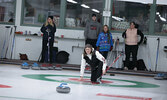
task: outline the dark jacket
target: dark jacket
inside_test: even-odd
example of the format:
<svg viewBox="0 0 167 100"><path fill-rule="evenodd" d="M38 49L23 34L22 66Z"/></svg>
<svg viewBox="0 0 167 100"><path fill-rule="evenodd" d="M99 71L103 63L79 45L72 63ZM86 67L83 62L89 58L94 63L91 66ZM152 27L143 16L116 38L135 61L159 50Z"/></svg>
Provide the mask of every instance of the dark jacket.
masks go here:
<svg viewBox="0 0 167 100"><path fill-rule="evenodd" d="M56 26L55 23L53 28L49 23L46 27L44 24L41 28L41 32L43 33L43 40L48 40L48 34L47 29L49 29L50 30L49 35L50 38L51 36L51 40L55 41L54 40L54 38L56 30Z"/></svg>

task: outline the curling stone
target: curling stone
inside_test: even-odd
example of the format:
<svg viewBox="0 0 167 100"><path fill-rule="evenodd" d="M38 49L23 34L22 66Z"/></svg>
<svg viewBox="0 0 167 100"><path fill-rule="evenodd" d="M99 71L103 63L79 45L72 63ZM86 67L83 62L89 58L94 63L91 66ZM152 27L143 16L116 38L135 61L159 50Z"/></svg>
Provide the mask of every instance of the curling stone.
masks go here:
<svg viewBox="0 0 167 100"><path fill-rule="evenodd" d="M54 66L52 64L48 64L48 69L50 70L54 70Z"/></svg>
<svg viewBox="0 0 167 100"><path fill-rule="evenodd" d="M63 86L68 84L66 83L61 83L56 89L57 92L60 93L69 93L70 91L70 87L66 86Z"/></svg>
<svg viewBox="0 0 167 100"><path fill-rule="evenodd" d="M35 70L39 70L40 69L39 64L35 63L31 66L31 69Z"/></svg>
<svg viewBox="0 0 167 100"><path fill-rule="evenodd" d="M155 75L154 79L159 80L167 80L167 74L163 73L157 73L159 74Z"/></svg>
<svg viewBox="0 0 167 100"><path fill-rule="evenodd" d="M57 70L62 70L62 69L61 65L57 64L58 65L54 66L54 69Z"/></svg>
<svg viewBox="0 0 167 100"><path fill-rule="evenodd" d="M45 64L41 64L40 69L43 70L49 70L50 67L52 67L52 64L48 64L44 63Z"/></svg>
<svg viewBox="0 0 167 100"><path fill-rule="evenodd" d="M21 66L21 69L29 69L30 67L28 63L27 62L23 62Z"/></svg>

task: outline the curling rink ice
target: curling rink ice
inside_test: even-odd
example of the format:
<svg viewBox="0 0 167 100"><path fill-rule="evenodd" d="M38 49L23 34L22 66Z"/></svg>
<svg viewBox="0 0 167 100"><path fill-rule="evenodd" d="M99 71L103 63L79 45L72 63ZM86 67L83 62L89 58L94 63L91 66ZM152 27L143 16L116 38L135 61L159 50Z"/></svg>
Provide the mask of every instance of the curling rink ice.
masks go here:
<svg viewBox="0 0 167 100"><path fill-rule="evenodd" d="M126 75L116 74L115 76L111 76L108 74L104 76L103 77L102 82L104 83L100 84L92 85L90 82L89 77L90 79L90 74L85 74L85 77L83 81L79 81L79 71L63 70L60 71L56 70L35 70L27 69L29 70L21 69L19 65L0 64L0 100L167 100L167 80L156 80L152 77L135 76L131 75ZM70 93L66 94L58 93L55 88L64 82L68 84L68 85L71 89Z"/></svg>

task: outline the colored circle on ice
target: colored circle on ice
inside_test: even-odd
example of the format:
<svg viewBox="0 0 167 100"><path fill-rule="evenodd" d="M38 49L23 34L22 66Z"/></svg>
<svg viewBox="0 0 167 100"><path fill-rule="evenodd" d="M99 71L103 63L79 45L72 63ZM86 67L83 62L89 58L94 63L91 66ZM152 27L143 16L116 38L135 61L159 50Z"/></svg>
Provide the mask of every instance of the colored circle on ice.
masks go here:
<svg viewBox="0 0 167 100"><path fill-rule="evenodd" d="M77 78L81 77L80 76L68 75L59 75L43 74L30 74L28 75L23 75L23 77L34 79L46 81L57 82L62 82L60 83L64 82L74 84L81 84L81 83L85 85L91 85L91 83L89 82L83 82L77 81L76 77ZM107 78L103 78L103 80L107 81L111 81L110 83L98 84L94 85L97 86L101 86L116 87L124 87L139 88L156 88L161 86L153 84L143 82L128 80L117 79ZM130 84L112 84L116 82L123 83L123 82L128 83ZM85 77L85 81L88 79L90 79L90 77L85 76L84 79ZM54 80L53 77L56 77Z"/></svg>
<svg viewBox="0 0 167 100"><path fill-rule="evenodd" d="M0 84L0 88L11 88L11 86L4 85Z"/></svg>
<svg viewBox="0 0 167 100"><path fill-rule="evenodd" d="M90 79L83 79L82 81L78 78L67 78L71 81L73 81L86 83L91 83ZM114 82L106 80L101 80L101 82L105 84L112 83Z"/></svg>

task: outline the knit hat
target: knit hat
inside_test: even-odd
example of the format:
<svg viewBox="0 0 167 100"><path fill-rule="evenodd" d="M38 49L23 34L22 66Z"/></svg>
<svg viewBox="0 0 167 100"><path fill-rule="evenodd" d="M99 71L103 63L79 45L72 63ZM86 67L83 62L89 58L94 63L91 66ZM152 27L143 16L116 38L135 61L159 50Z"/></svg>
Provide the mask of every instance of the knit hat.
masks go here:
<svg viewBox="0 0 167 100"><path fill-rule="evenodd" d="M96 14L92 14L92 18L93 17L95 16L96 18Z"/></svg>
<svg viewBox="0 0 167 100"><path fill-rule="evenodd" d="M50 17L53 21L53 16L48 16L49 19Z"/></svg>

